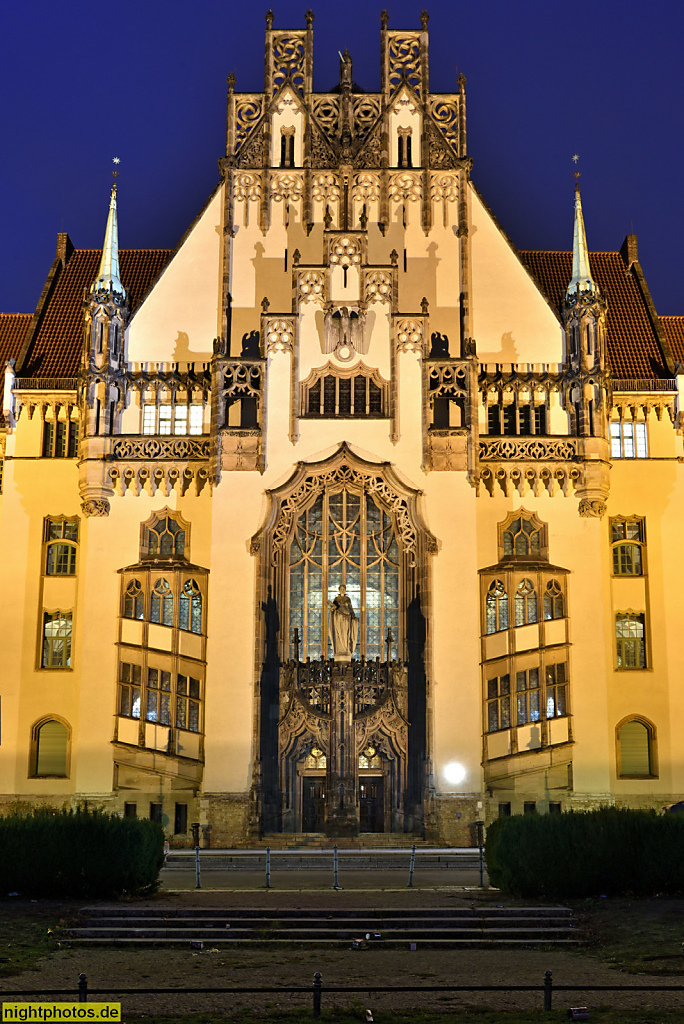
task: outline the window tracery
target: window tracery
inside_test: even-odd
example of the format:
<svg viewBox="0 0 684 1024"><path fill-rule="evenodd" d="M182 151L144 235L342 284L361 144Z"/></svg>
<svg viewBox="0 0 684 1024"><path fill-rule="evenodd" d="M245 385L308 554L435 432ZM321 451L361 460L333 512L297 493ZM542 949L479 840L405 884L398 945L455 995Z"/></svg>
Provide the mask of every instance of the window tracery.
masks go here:
<svg viewBox="0 0 684 1024"><path fill-rule="evenodd" d="M489 587L486 599L486 633L489 634L508 629L508 597L503 583L499 580L494 580Z"/></svg>
<svg viewBox="0 0 684 1024"><path fill-rule="evenodd" d="M511 513L506 521L499 526L500 538L500 555L503 559L528 560L548 559L546 532L546 526L536 516L522 509L517 512Z"/></svg>
<svg viewBox="0 0 684 1024"><path fill-rule="evenodd" d="M547 584L544 596L544 616L545 620L559 619L564 617L564 610L563 593L559 584L556 580L552 580Z"/></svg>
<svg viewBox="0 0 684 1024"><path fill-rule="evenodd" d="M189 527L178 513L166 509L161 512L154 514L142 527L141 558L160 559L185 559L189 550Z"/></svg>
<svg viewBox="0 0 684 1024"><path fill-rule="evenodd" d="M537 622L537 596L532 581L526 578L520 582L517 588L514 605L515 607L515 625L518 626Z"/></svg>

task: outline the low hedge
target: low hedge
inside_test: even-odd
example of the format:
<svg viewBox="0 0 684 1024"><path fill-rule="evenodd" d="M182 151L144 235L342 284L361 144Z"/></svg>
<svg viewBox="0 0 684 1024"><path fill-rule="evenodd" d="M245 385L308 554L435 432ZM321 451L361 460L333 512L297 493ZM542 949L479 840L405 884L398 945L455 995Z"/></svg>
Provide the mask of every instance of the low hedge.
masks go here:
<svg viewBox="0 0 684 1024"><path fill-rule="evenodd" d="M658 815L653 811L621 809L607 807L595 811L545 815L516 816L497 820L488 828L485 849L489 879L492 885L517 896L559 898L630 894L639 895L684 893L684 816L672 814Z"/></svg>
<svg viewBox="0 0 684 1024"><path fill-rule="evenodd" d="M159 871L163 863L164 834L160 825L149 820L125 818L91 809L57 810L42 808L27 814L12 814L0 819L0 895L15 891L25 896L58 898L113 898L125 893L138 894L153 892L157 887Z"/></svg>

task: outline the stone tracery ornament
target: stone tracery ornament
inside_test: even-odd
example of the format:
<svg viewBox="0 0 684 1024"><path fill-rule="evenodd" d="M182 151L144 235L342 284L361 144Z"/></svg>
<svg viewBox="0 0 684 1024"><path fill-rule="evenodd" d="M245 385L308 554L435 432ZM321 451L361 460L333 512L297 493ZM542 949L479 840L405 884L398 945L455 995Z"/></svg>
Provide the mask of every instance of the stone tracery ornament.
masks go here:
<svg viewBox="0 0 684 1024"><path fill-rule="evenodd" d="M422 188L421 177L418 172L413 172L401 171L390 175L389 186L389 195L391 200L395 202L416 202L422 198Z"/></svg>
<svg viewBox="0 0 684 1024"><path fill-rule="evenodd" d="M390 273L382 270L368 271L365 278L365 292L366 302L371 302L378 301L392 303L393 281Z"/></svg>
<svg viewBox="0 0 684 1024"><path fill-rule="evenodd" d="M277 35L273 41L273 70L272 89L274 95L289 77L293 85L299 92L303 94L304 82L304 60L305 56L303 35Z"/></svg>
<svg viewBox="0 0 684 1024"><path fill-rule="evenodd" d="M345 268L360 264L361 260L361 246L358 238L348 235L333 237L330 242L330 254L329 259L331 265L338 266Z"/></svg>
<svg viewBox="0 0 684 1024"><path fill-rule="evenodd" d="M592 499L584 498L579 501L578 512L581 518L602 518L605 514L607 510L607 505L602 499Z"/></svg>
<svg viewBox="0 0 684 1024"><path fill-rule="evenodd" d="M397 90L404 81L420 93L421 79L420 56L420 36L416 35L391 35L389 41L389 82L391 95Z"/></svg>
<svg viewBox="0 0 684 1024"><path fill-rule="evenodd" d="M302 197L304 188L304 180L301 174L294 172L287 172L271 171L270 185L271 195L275 201L292 200L298 200Z"/></svg>
<svg viewBox="0 0 684 1024"><path fill-rule="evenodd" d="M294 320L289 318L270 318L266 320L265 333L267 348L267 353L271 355L278 352L293 352L294 348Z"/></svg>
<svg viewBox="0 0 684 1024"><path fill-rule="evenodd" d="M325 302L325 279L322 272L313 270L300 272L298 275L298 293L300 302L316 301Z"/></svg>
<svg viewBox="0 0 684 1024"><path fill-rule="evenodd" d="M433 96L429 105L429 109L440 133L449 144L456 155L458 155L459 101L457 97Z"/></svg>
<svg viewBox="0 0 684 1024"><path fill-rule="evenodd" d="M380 98L375 96L365 95L353 96L353 109L355 136L358 140L363 140L376 122L380 114Z"/></svg>
<svg viewBox="0 0 684 1024"><path fill-rule="evenodd" d="M333 173L329 172L322 174L318 174L313 177L312 184L312 197L314 201L322 202L326 203L339 201L340 195L340 186L338 177Z"/></svg>
<svg viewBox="0 0 684 1024"><path fill-rule="evenodd" d="M81 506L83 514L87 517L104 517L109 515L110 511L110 506L109 501L105 498L99 498L95 499L86 499L82 501Z"/></svg>
<svg viewBox="0 0 684 1024"><path fill-rule="evenodd" d="M377 202L380 198L380 180L379 175L366 172L362 172L355 175L352 186L351 192L353 201L364 203Z"/></svg>
<svg viewBox="0 0 684 1024"><path fill-rule="evenodd" d="M334 138L337 130L337 126L339 119L339 97L333 94L315 96L313 102L313 113L320 125L329 136Z"/></svg>
<svg viewBox="0 0 684 1024"><path fill-rule="evenodd" d="M235 108L235 148L236 152L240 149L263 113L263 98L261 94L251 96L242 96L236 97Z"/></svg>
<svg viewBox="0 0 684 1024"><path fill-rule="evenodd" d="M403 318L396 321L396 330L397 350L400 352L415 352L422 353L423 349L423 325L421 319Z"/></svg>
<svg viewBox="0 0 684 1024"><path fill-rule="evenodd" d="M481 437L478 444L480 459L509 460L548 460L570 461L577 459L577 441L573 438L566 438L561 440L508 438L489 438L485 439Z"/></svg>

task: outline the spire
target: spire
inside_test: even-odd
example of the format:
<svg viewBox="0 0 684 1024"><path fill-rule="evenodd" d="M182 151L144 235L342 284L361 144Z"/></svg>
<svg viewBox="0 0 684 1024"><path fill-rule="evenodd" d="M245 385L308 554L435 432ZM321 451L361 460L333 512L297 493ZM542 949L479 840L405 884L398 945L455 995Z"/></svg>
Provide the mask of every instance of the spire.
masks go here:
<svg viewBox="0 0 684 1024"><path fill-rule="evenodd" d="M91 293L100 292L108 292L120 301L124 301L127 296L119 275L118 223L117 216L117 185L115 180L112 187L106 230L99 270L97 278L91 287ZM113 175L117 176L119 172L115 170ZM113 161L118 165L118 158Z"/></svg>
<svg viewBox="0 0 684 1024"><path fill-rule="evenodd" d="M572 277L566 293L567 299L575 296L577 292L598 295L598 288L591 275L579 185L576 180L575 189L575 208L574 221ZM576 171L576 177L580 176Z"/></svg>

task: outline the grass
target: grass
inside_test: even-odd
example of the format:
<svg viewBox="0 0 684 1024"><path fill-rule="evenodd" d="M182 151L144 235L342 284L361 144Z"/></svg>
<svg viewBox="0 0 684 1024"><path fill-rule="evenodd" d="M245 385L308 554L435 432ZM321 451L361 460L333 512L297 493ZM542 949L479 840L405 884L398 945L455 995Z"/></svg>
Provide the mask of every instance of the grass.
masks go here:
<svg viewBox="0 0 684 1024"><path fill-rule="evenodd" d="M684 939L684 899L655 897L650 899L609 898L578 901L570 904L580 918L587 943L581 951L581 955L589 955L609 964L626 973L666 976L684 976L684 959L682 955L682 943Z"/></svg>
<svg viewBox="0 0 684 1024"><path fill-rule="evenodd" d="M0 978L14 975L26 970L38 970L38 960L53 952L57 940L49 932L57 933L59 927L71 908L65 908L64 904L46 901L34 902L6 900L0 903Z"/></svg>

